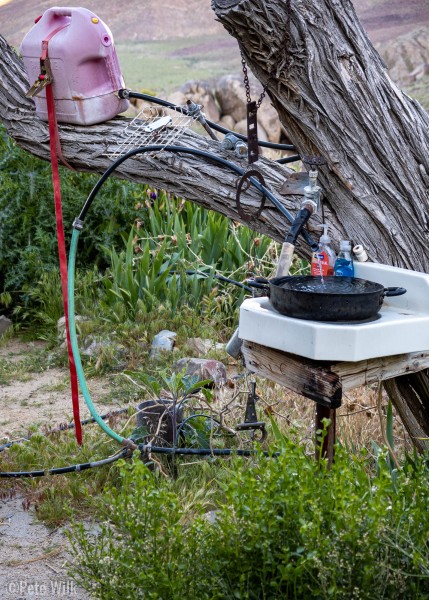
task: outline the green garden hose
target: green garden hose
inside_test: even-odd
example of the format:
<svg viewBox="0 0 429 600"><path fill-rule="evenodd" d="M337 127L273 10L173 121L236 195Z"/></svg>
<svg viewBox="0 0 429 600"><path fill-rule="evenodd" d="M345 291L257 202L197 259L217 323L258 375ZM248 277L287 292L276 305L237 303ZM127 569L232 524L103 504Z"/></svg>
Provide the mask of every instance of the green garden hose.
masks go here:
<svg viewBox="0 0 429 600"><path fill-rule="evenodd" d="M79 351L76 330L74 300L74 280L77 246L80 233L78 229L73 229L69 255L68 278L68 298L69 316L70 334L73 353L80 387L86 403L91 414L94 419L103 430L106 433L112 438L123 445L136 448L135 444L132 441L125 438L115 432L106 424L98 413L93 403L86 383Z"/></svg>
<svg viewBox="0 0 429 600"><path fill-rule="evenodd" d="M71 342L80 387L86 403L92 416L105 433L118 442L131 449L139 448L133 441L121 436L109 428L98 413L92 402L86 382L79 351L76 331L74 297L74 282L77 247L80 231L83 227L85 216L97 194L108 177L125 161L134 156L148 152L161 150L198 156L227 168L241 176L244 174L244 170L229 161L205 151L187 147L175 146L149 145L132 150L117 159L102 175L92 190L74 223L69 255L68 272L68 300L69 322ZM292 224L294 219L284 206L277 199L274 194L253 177L250 177L249 182L267 197ZM305 229L301 233L312 249L317 249L317 245ZM173 448L171 452L180 453L179 449Z"/></svg>

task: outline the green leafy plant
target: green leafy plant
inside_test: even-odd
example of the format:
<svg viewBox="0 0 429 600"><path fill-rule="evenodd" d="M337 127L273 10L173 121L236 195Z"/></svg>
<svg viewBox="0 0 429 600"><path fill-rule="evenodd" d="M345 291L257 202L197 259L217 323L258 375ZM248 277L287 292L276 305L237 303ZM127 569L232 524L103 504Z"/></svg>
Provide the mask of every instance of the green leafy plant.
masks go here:
<svg viewBox="0 0 429 600"><path fill-rule="evenodd" d="M371 473L371 456L350 457L343 449L338 449L335 462L329 471L323 461L315 462L298 443L284 437L280 441L280 455L275 460L260 456L247 461L235 458L223 470L221 489L217 491L216 518L209 523L202 507L195 504L187 511L184 499L191 488L199 497L204 497L204 490L198 491L189 480L187 489L175 482L149 476L138 459L122 468L123 485L109 492L105 512L106 523L99 538L90 540L82 526L73 531L74 550L77 563L73 572L78 581L98 598L166 598L186 600L201 599L276 599L285 598L308 599L379 599L426 598L429 594L429 519L426 508L429 473L425 459L420 458L400 472L395 483L383 456L377 473Z"/></svg>

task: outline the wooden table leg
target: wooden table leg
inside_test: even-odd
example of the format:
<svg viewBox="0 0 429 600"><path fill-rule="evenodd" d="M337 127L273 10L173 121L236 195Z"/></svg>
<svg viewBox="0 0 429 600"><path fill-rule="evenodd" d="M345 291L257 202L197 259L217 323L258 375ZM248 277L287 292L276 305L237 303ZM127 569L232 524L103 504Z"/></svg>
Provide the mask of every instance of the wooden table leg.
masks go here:
<svg viewBox="0 0 429 600"><path fill-rule="evenodd" d="M330 466L334 459L334 446L336 438L336 409L331 409L316 402L316 418L315 427L316 431L323 429L323 419L330 419L330 425L328 426L326 435L324 438L322 446L322 457L328 459L328 465ZM320 447L317 438L318 436L316 432L315 448L315 454L317 460L320 454Z"/></svg>

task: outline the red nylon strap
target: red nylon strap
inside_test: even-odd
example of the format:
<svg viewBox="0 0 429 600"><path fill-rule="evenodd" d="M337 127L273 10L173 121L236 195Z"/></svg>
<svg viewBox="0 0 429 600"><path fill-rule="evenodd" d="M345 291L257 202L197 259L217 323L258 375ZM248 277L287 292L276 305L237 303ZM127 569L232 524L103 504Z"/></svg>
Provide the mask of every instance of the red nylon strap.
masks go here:
<svg viewBox="0 0 429 600"><path fill-rule="evenodd" d="M69 26L69 23L62 25L51 32L42 42L42 54L40 60L42 66L48 57L48 44L51 38L60 31L65 28ZM72 170L74 170L68 163L63 156L61 146L57 124L55 130L55 138L56 152L58 157L62 164L66 166ZM55 124L57 123L55 111L55 103L53 106L54 117L55 119ZM46 96L47 94L47 89L51 86L48 84L46 88ZM48 111L48 119L50 118Z"/></svg>
<svg viewBox="0 0 429 600"><path fill-rule="evenodd" d="M62 212L60 181L58 165L57 155L62 156L60 144L52 85L50 82L46 87L46 93L50 142L50 151L52 167L52 177L54 194L57 234L59 259L65 321L65 325L69 364L70 374L72 401L76 440L80 446L82 443L82 429L80 420L79 401L78 383L76 367L72 351L69 326L67 289L68 285L67 262ZM42 44L42 56L41 60L46 60L48 52L48 40L63 27L53 31L50 35ZM58 153L58 146L60 149Z"/></svg>

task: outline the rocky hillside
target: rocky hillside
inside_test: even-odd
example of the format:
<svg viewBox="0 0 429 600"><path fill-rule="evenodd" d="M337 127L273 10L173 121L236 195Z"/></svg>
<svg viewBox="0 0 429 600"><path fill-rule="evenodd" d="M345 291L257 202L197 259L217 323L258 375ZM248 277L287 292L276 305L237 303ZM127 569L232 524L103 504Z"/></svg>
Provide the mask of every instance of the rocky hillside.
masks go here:
<svg viewBox="0 0 429 600"><path fill-rule="evenodd" d="M210 0L142 0L130 2L119 2L115 0L105 0L101 2L93 0L82 0L82 2L58 2L51 0L0 0L0 33L7 37L8 41L14 45L19 45L22 39L33 23L35 18L48 8L54 6L82 5L95 13L107 23L112 30L117 42L159 40L217 34L225 36L223 27L215 21L213 12L210 6Z"/></svg>
<svg viewBox="0 0 429 600"><path fill-rule="evenodd" d="M121 3L116 0L106 0L102 3L91 0L86 0L82 3L97 14L110 25L116 41L125 45L131 42L142 42L178 39L190 39L189 47L183 47L173 56L180 58L196 56L200 60L212 53L215 47L225 53L236 52L236 43L215 20L210 0L143 0ZM355 8L371 39L387 63L393 78L405 85L409 83L408 75L416 69L418 74L426 72L429 62L429 0L355 0ZM70 2L56 2L52 0L0 0L0 33L6 36L9 42L18 46L36 17L52 5L67 6ZM205 44L194 40L203 36L209 41Z"/></svg>
<svg viewBox="0 0 429 600"><path fill-rule="evenodd" d="M105 0L101 3L94 0L85 0L82 4L96 13L110 25L117 41L144 41L218 34L227 36L222 27L215 21L209 0L145 0L123 3L116 0ZM374 43L385 42L425 25L429 25L429 1L422 0L354 0L356 10ZM18 45L35 18L51 6L68 6L70 2L56 2L52 0L0 0L0 33L7 36L11 43Z"/></svg>

